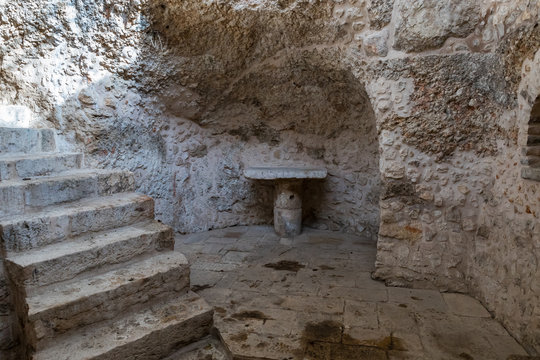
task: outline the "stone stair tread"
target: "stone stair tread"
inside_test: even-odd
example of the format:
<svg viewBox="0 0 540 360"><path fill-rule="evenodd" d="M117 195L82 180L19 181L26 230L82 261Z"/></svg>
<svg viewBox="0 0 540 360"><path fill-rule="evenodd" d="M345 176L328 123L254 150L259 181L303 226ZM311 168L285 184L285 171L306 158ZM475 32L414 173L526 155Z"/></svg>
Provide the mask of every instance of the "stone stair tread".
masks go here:
<svg viewBox="0 0 540 360"><path fill-rule="evenodd" d="M521 170L523 170L521 172L522 178L530 180L539 181L540 181L540 167L527 166L523 166Z"/></svg>
<svg viewBox="0 0 540 360"><path fill-rule="evenodd" d="M154 215L153 199L145 195L129 192L118 192L113 194L85 198L73 201L53 205L43 208L33 208L22 214L0 218L0 234L3 238L5 250L9 252L20 252L58 242L84 234L112 229L143 221L152 219Z"/></svg>
<svg viewBox="0 0 540 360"><path fill-rule="evenodd" d="M27 180L19 179L13 179L7 180L0 182L0 189L13 186L25 186L38 184L52 181L57 182L67 180L78 179L82 179L100 175L116 174L126 172L121 170L95 169L83 168L85 169L76 169L65 171L50 175L34 177Z"/></svg>
<svg viewBox="0 0 540 360"><path fill-rule="evenodd" d="M45 152L41 153L6 153L0 154L0 162L14 162L24 160L52 159L60 157L77 156L82 155L82 153L72 152Z"/></svg>
<svg viewBox="0 0 540 360"><path fill-rule="evenodd" d="M29 265L54 259L61 256L64 256L102 247L104 245L120 241L143 234L148 234L167 229L169 227L157 221L151 221L138 223L111 230L107 230L97 233L83 235L76 238L48 245L30 250L20 253L8 253L6 260L23 267Z"/></svg>
<svg viewBox="0 0 540 360"><path fill-rule="evenodd" d="M52 244L39 248L32 249L21 253L8 253L7 260L22 267L29 266L29 265L54 259L58 257L77 253L93 249L99 248L110 243L119 242L129 238L144 234L148 234L168 229L168 226L154 220L146 222L133 224L119 228L96 233L82 235L76 238Z"/></svg>
<svg viewBox="0 0 540 360"><path fill-rule="evenodd" d="M162 360L203 360L201 359L210 360L232 360L232 356L228 350L218 337L214 335L210 335L196 342L182 348L164 359Z"/></svg>
<svg viewBox="0 0 540 360"><path fill-rule="evenodd" d="M530 123L528 129L528 134L533 135L540 135L540 124L538 124Z"/></svg>
<svg viewBox="0 0 540 360"><path fill-rule="evenodd" d="M0 127L0 153L4 154L9 153L30 153L51 152L56 150L53 129L16 128L10 127Z"/></svg>
<svg viewBox="0 0 540 360"><path fill-rule="evenodd" d="M120 206L130 203L150 199L150 197L146 195L133 192L127 192L125 193L119 193L110 195L91 198L86 198L67 203L52 205L46 207L42 209L35 209L22 214L7 216L0 218L0 226L12 223L17 223L23 221L28 221L37 220L54 216L66 216L80 211L80 212L100 209L101 208Z"/></svg>
<svg viewBox="0 0 540 360"><path fill-rule="evenodd" d="M160 273L166 272L170 268L189 264L186 258L181 252L169 251L165 253L159 253L143 259L135 259L127 263L123 263L121 268L117 268L103 273L84 273L72 279L31 290L27 296L28 314L30 317L41 312L46 311L65 304L73 302L80 298L88 297L117 288L129 282L150 277Z"/></svg>
<svg viewBox="0 0 540 360"><path fill-rule="evenodd" d="M45 176L73 169L80 169L82 164L83 153L40 153L30 154L18 153L16 154L0 155L0 182L10 181L10 179L33 178L40 176Z"/></svg>
<svg viewBox="0 0 540 360"><path fill-rule="evenodd" d="M121 318L108 321L84 327L73 333L67 333L54 339L50 346L41 350L34 355L33 360L53 360L106 359L134 358L149 360L157 360L166 356L183 344L191 343L207 333L212 323L212 309L203 299L193 292L160 304L155 304L144 310L134 313L130 313Z"/></svg>

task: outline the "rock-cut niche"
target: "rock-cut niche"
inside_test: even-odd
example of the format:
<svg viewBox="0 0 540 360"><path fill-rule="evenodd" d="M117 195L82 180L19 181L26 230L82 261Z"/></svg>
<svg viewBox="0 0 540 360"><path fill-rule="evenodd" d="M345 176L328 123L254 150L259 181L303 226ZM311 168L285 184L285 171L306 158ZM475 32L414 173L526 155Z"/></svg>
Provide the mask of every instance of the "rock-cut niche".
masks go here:
<svg viewBox="0 0 540 360"><path fill-rule="evenodd" d="M275 16L270 22L274 32L266 33L261 31L265 23L252 12L228 13L241 17L243 22L254 22L240 34L229 33L234 27L222 23L241 23L239 19L225 19L211 26L204 21L190 17L191 27L179 22L166 7L157 7L158 16L154 26L169 48L160 58L168 72L159 86L160 100L169 116L187 119L197 125L205 156L189 158L189 184L176 188L183 205L174 210L178 217L177 229L186 232L217 227L272 222L272 186L246 180L241 171L248 166L267 165L325 166L330 176L323 182L312 181L305 184L303 224L321 229L361 233L375 238L379 224L379 197L380 187L378 138L374 113L362 82L344 63L341 50L326 47L322 49L288 46L269 53L261 50L265 41L274 48L294 30L295 23ZM204 214L208 219L197 218L195 214ZM214 8L204 9L210 13Z"/></svg>

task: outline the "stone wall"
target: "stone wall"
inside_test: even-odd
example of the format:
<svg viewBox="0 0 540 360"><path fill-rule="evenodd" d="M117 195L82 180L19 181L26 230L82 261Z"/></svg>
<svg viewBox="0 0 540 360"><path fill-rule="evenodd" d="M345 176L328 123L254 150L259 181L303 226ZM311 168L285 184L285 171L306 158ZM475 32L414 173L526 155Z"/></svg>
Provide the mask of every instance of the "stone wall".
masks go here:
<svg viewBox="0 0 540 360"><path fill-rule="evenodd" d="M0 2L0 103L27 105L36 114L35 125L55 127L65 141L64 148L83 150L92 166L121 167L135 172L139 190L156 198L157 217L184 233L235 225L271 222L271 185L248 181L241 176L244 168L258 163L326 165L330 175L326 182L306 185L312 199L306 203L305 222L311 226L376 235L379 228L376 276L392 284L473 292L532 352L540 350L537 322L540 291L534 284L538 283L539 184L520 179L520 158L532 99L538 94L539 61L532 59L539 46L539 3L528 0L507 1L367 0L313 1L302 0L120 1L54 0Z"/></svg>

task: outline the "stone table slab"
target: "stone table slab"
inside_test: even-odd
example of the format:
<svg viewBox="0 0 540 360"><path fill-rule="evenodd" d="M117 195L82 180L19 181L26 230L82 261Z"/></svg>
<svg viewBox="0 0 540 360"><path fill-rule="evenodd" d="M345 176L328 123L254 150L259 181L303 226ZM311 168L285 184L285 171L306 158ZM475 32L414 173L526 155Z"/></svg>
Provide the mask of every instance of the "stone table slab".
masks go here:
<svg viewBox="0 0 540 360"><path fill-rule="evenodd" d="M254 180L275 181L274 218L274 227L277 234L282 237L287 238L296 236L301 233L302 223L302 210L301 189L302 181L309 179L324 179L327 175L327 170L323 168L301 167L283 167L262 166L248 168L243 172L246 178Z"/></svg>
<svg viewBox="0 0 540 360"><path fill-rule="evenodd" d="M324 179L327 175L327 170L323 168L312 168L290 167L249 167L244 172L245 177L249 179L260 180L269 180L292 179Z"/></svg>

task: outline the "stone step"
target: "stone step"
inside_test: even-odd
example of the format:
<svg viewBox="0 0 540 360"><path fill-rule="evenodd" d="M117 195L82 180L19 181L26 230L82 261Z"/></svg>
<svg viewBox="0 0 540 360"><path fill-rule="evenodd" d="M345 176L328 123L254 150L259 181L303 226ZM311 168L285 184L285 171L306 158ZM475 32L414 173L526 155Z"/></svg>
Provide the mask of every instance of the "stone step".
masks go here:
<svg viewBox="0 0 540 360"><path fill-rule="evenodd" d="M540 156L540 145L535 145L537 146L528 146L525 150L525 155L530 156L528 155L536 156Z"/></svg>
<svg viewBox="0 0 540 360"><path fill-rule="evenodd" d="M30 208L39 208L60 203L74 201L84 198L135 190L133 174L127 171L107 170L93 170L83 169L69 171L51 176L40 177L26 181L18 179L0 182L0 217L22 214Z"/></svg>
<svg viewBox="0 0 540 360"><path fill-rule="evenodd" d="M186 346L162 360L200 360L204 359L209 360L232 360L233 358L228 350L218 337L214 335L210 335L196 342Z"/></svg>
<svg viewBox="0 0 540 360"><path fill-rule="evenodd" d="M132 307L147 306L155 301L181 296L189 290L189 267L188 262L184 255L178 252L168 251L163 253L157 253L145 258L138 258L106 272L96 273L86 273L71 280L31 290L27 295L26 302L27 308L18 308L19 317L24 317L28 310L25 331L27 344L36 349L40 349L43 343L59 334L88 325L113 318L125 312L133 311ZM17 294L16 299L24 298L24 294Z"/></svg>
<svg viewBox="0 0 540 360"><path fill-rule="evenodd" d="M540 135L531 135L529 132L529 135L527 139L527 146L529 146L540 145Z"/></svg>
<svg viewBox="0 0 540 360"><path fill-rule="evenodd" d="M102 197L82 200L75 202L48 207L40 211L12 217L0 221L0 237L7 252L13 252L24 251L54 243L90 232L96 232L128 225L154 218L154 204L153 199L145 195L134 193L121 193Z"/></svg>
<svg viewBox="0 0 540 360"><path fill-rule="evenodd" d="M55 144L54 133L52 129L11 128L0 127L0 154L13 153L28 153L51 152L55 150Z"/></svg>
<svg viewBox="0 0 540 360"><path fill-rule="evenodd" d="M86 234L76 238L20 253L8 253L6 260L6 267L10 275L11 280L18 286L29 288L37 286L43 286L71 279L84 272L109 265L125 262L143 254L167 249L172 250L174 245L173 233L171 228L159 222L152 220L98 233Z"/></svg>
<svg viewBox="0 0 540 360"><path fill-rule="evenodd" d="M522 178L530 180L540 181L540 167L529 167L523 166L521 172Z"/></svg>
<svg viewBox="0 0 540 360"><path fill-rule="evenodd" d="M522 159L521 163L524 165L528 165L532 167L540 167L540 156L534 156L530 155Z"/></svg>
<svg viewBox="0 0 540 360"><path fill-rule="evenodd" d="M531 135L540 135L540 124L536 123L537 124L531 123L528 127L528 134Z"/></svg>
<svg viewBox="0 0 540 360"><path fill-rule="evenodd" d="M82 161L82 154L76 153L67 153L63 154L55 153L44 153L42 154L11 154L0 156L0 181L20 178L18 179L30 178L40 176L45 176L73 169L80 169Z"/></svg>
<svg viewBox="0 0 540 360"><path fill-rule="evenodd" d="M164 303L155 305L135 313L128 313L122 318L86 327L75 333L69 333L54 339L50 346L34 354L32 360L87 360L124 359L157 360L165 357L184 345L189 344L207 335L212 327L213 309L195 293L189 292L187 294Z"/></svg>
<svg viewBox="0 0 540 360"><path fill-rule="evenodd" d="M33 117L33 113L28 107L20 105L0 105L0 127L17 128L28 128L31 124Z"/></svg>

